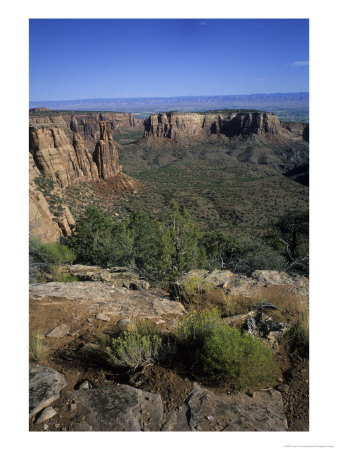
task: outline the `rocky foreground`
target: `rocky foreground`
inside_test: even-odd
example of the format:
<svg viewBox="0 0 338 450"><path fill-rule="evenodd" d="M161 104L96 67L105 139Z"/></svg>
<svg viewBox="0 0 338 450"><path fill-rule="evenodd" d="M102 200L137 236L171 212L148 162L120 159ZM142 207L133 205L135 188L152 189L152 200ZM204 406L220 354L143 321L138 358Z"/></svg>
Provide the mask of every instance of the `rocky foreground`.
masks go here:
<svg viewBox="0 0 338 450"><path fill-rule="evenodd" d="M84 266L69 266L68 271L86 281L67 283L38 283L30 285L30 317L31 333L42 333L47 353L39 362L30 364L30 429L40 431L254 431L286 431L290 429L286 412L294 403L295 390L289 378L282 376L277 386L248 395L210 386L205 387L198 378L194 379L188 377L178 368L174 371L169 367L151 366L128 377L112 373L110 368L99 362L99 349L96 343L99 335L129 328L135 320L142 319L158 325L164 333L170 332L186 311L182 303L171 299L167 293L152 288L136 274L123 268L104 269ZM253 294L259 299L261 291L268 293L271 286L293 295L296 301L307 302L308 283L305 277L293 278L286 274L269 271L258 271L251 277L238 276L227 271L199 271L199 277L206 283L230 293ZM251 332L261 336L265 329L265 339L270 342L283 331L283 324L271 321L268 314L250 310L248 313L225 319L252 327ZM195 277L196 273L192 272L180 280L178 284ZM301 375L300 382L305 383L307 375Z"/></svg>

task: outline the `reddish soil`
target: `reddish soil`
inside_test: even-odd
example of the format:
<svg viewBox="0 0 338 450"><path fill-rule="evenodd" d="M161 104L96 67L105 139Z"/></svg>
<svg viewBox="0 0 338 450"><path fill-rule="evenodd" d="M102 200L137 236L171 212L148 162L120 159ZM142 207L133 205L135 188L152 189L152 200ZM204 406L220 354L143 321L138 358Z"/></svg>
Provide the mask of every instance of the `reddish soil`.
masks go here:
<svg viewBox="0 0 338 450"><path fill-rule="evenodd" d="M65 399L65 391L76 389L80 382L87 380L91 383L92 387L99 387L111 383L116 384L121 383L152 392L161 394L164 406L163 424L169 413L182 404L187 397L191 389L192 377L188 375L186 369L173 362L168 366L151 365L134 373L125 373L116 371L108 362L98 355L85 353L81 351L85 344L98 342L101 333L114 334L119 333L119 328L114 324L118 321L119 317L107 323L93 318L90 311L84 310L80 303L63 299L56 299L45 301L32 301L30 307L30 333L40 333L44 336L60 323L73 323L73 329L78 331L75 335L62 338L43 338L43 343L46 351L44 356L38 363L43 366L48 366L63 374L67 382L67 387L60 393L60 397L52 406L57 411L57 415L48 421L48 431L66 431L71 430L75 419L79 420L75 412L70 410L69 400ZM289 361L286 354L281 351L277 356L278 364L282 377L280 382L289 385L287 392L282 392L283 400L290 430L295 431L306 431L309 427L309 392L308 387L309 373L308 360ZM30 420L30 431L43 431L43 424L36 425ZM220 388L208 386L220 394L224 391L224 387Z"/></svg>

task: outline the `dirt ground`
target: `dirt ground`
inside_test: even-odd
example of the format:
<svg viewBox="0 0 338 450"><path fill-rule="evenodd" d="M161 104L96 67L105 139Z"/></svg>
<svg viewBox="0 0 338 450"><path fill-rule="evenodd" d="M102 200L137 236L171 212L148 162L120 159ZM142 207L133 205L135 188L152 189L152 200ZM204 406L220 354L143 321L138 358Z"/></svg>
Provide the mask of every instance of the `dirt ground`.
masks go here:
<svg viewBox="0 0 338 450"><path fill-rule="evenodd" d="M60 392L60 398L52 405L58 414L48 421L48 431L71 431L75 421L82 420L77 415L76 411L72 411L69 402L65 395L66 390L76 389L80 383L86 380L95 388L109 384L127 384L151 392L161 394L164 407L163 424L169 413L179 407L187 397L191 389L192 377L187 374L183 367L151 365L135 373L125 373L116 371L108 362L97 354L83 351L86 344L94 344L98 342L100 335L104 333L113 335L119 332L119 326L115 324L121 317L112 318L110 322L106 322L96 319L90 311L82 307L81 302L61 299L30 301L30 333L34 334L41 333L44 350L44 355L38 363L43 366L48 366L60 372L65 378L68 386ZM286 393L281 391L290 431L305 431L309 429L309 369L308 360L289 361L286 354L280 353L277 357L283 383L290 385ZM62 323L71 324L72 328L70 334L62 338L45 338L46 334ZM44 431L44 424L36 425L31 419L29 427L31 431Z"/></svg>

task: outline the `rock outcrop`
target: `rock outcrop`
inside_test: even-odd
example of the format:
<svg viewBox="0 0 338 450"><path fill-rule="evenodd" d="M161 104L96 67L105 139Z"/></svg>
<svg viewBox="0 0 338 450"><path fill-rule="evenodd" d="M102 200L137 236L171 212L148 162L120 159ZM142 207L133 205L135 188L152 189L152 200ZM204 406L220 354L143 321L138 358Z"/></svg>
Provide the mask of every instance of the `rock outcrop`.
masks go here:
<svg viewBox="0 0 338 450"><path fill-rule="evenodd" d="M97 431L158 431L161 421L163 413L163 405L160 395L140 390L127 385L114 385L93 389L73 391L67 392L67 397L76 404L78 414L88 426L88 430ZM77 422L75 422L71 429L75 431L79 430Z"/></svg>
<svg viewBox="0 0 338 450"><path fill-rule="evenodd" d="M46 200L42 193L39 191L35 181L41 174L34 161L33 156L29 152L29 217L30 235L40 239L44 242L53 242L58 240L62 236L66 236L70 235L75 222L67 206L63 206L63 213L57 217L52 213Z"/></svg>
<svg viewBox="0 0 338 450"><path fill-rule="evenodd" d="M114 143L111 132L107 126L106 122L100 122L100 139L96 145L95 150L93 154L93 160L97 165L99 177L105 180L110 179L117 175L121 170L118 159L118 154L116 149Z"/></svg>
<svg viewBox="0 0 338 450"><path fill-rule="evenodd" d="M215 270L211 272L204 270L193 270L180 277L178 281L172 285L172 290L174 294L179 295L184 292L185 286L189 285L207 289L212 288L223 288L227 294L236 296L249 297L253 299L260 299L264 293L264 299L269 300L269 288L276 287L282 292L294 295L297 300L307 302L309 294L309 280L304 276L297 275L293 276L284 272L265 270L256 270L249 276L233 273L228 270Z"/></svg>
<svg viewBox="0 0 338 450"><path fill-rule="evenodd" d="M75 264L73 265L66 266L66 272L71 275L75 276L80 281L92 281L97 282L97 281L110 283L114 286L137 290L149 289L150 285L146 280L141 279L138 273L133 271L130 268L120 267L102 268L98 266L90 266Z"/></svg>
<svg viewBox="0 0 338 450"><path fill-rule="evenodd" d="M48 367L42 367L32 363L29 368L29 417L31 418L59 398L60 390L66 386L66 380L61 374Z"/></svg>
<svg viewBox="0 0 338 450"><path fill-rule="evenodd" d="M173 112L157 114L153 114L144 120L144 138L165 138L166 140L183 141L187 138L206 138L214 136L219 136L226 140L236 138L255 137L261 141L298 140L306 140L306 130L303 136L303 134L306 124L281 123L276 114L256 111L221 110L223 111L213 111L202 113L193 113Z"/></svg>
<svg viewBox="0 0 338 450"><path fill-rule="evenodd" d="M67 236L71 234L71 230L75 223L71 213L66 205L62 204L56 215L52 212L42 191L36 184L37 180L42 177L52 183L50 195L62 196L63 189L76 182L86 181L111 180L121 173L122 168L119 164L118 154L114 144L113 138L107 122L101 121L100 126L100 133L93 158L84 143L81 134L75 131L70 140L65 133L62 123L56 126L42 125L30 126L29 133L30 168L30 221L31 235L39 238L46 242L52 242L58 240L60 236ZM128 183L130 179L126 179L120 182Z"/></svg>
<svg viewBox="0 0 338 450"><path fill-rule="evenodd" d="M51 111L50 114L38 114L46 109L37 108L30 110L30 125L56 125L61 128L69 139L71 140L74 132L80 134L87 147L92 150L100 138L100 122L105 121L109 130L114 133L118 132L120 128L142 128L142 121L135 118L131 113L99 112L83 112L79 111L73 112L65 112Z"/></svg>
<svg viewBox="0 0 338 450"><path fill-rule="evenodd" d="M84 281L71 283L63 282L37 283L30 285L30 298L37 301L49 299L61 298L68 301L80 302L83 310L91 311L93 315L100 313L104 314L110 317L125 317L130 318L156 320L181 316L186 310L180 302L170 300L166 297L151 290L130 290L125 288L117 287L110 283Z"/></svg>
<svg viewBox="0 0 338 450"><path fill-rule="evenodd" d="M74 135L74 147L61 128L57 127L43 127L30 127L30 150L37 167L42 175L50 179L62 188L66 187L71 184L76 180L83 178L98 178L98 171L88 151L84 146L81 137L77 134Z"/></svg>
<svg viewBox="0 0 338 450"><path fill-rule="evenodd" d="M220 396L213 393L209 390L201 387L198 383L194 383L194 387L185 403L170 415L163 427L163 431L287 431L288 427L283 405L281 393L275 390L261 391L256 392L251 396L240 393Z"/></svg>

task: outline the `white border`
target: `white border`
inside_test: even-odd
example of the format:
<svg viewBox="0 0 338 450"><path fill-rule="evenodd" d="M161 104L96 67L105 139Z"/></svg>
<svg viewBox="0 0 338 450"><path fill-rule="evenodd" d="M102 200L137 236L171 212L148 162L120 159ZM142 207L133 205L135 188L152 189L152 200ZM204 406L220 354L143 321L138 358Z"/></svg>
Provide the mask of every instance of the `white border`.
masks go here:
<svg viewBox="0 0 338 450"><path fill-rule="evenodd" d="M2 246L6 247L1 259L6 274L2 286L2 378L1 385L4 398L1 405L3 430L2 437L9 443L3 448L20 446L37 449L82 448L110 448L120 446L124 448L166 448L190 446L236 449L248 444L250 448L277 449L289 445L331 445L336 442L335 394L337 373L333 367L336 350L334 345L337 289L333 283L336 279L337 231L336 211L337 150L336 124L337 120L336 67L336 15L333 7L335 3L329 0L319 2L288 0L281 2L242 0L238 3L218 1L200 4L175 0L166 2L129 0L123 4L104 0L97 2L60 0L56 2L30 1L8 3L1 16L2 67L1 72L4 101L1 108L2 204ZM28 18L310 18L310 30L311 168L311 405L311 432L304 433L111 433L28 433L27 404L27 343L28 325L27 284L28 182L27 159L28 135L27 131L28 109Z"/></svg>

